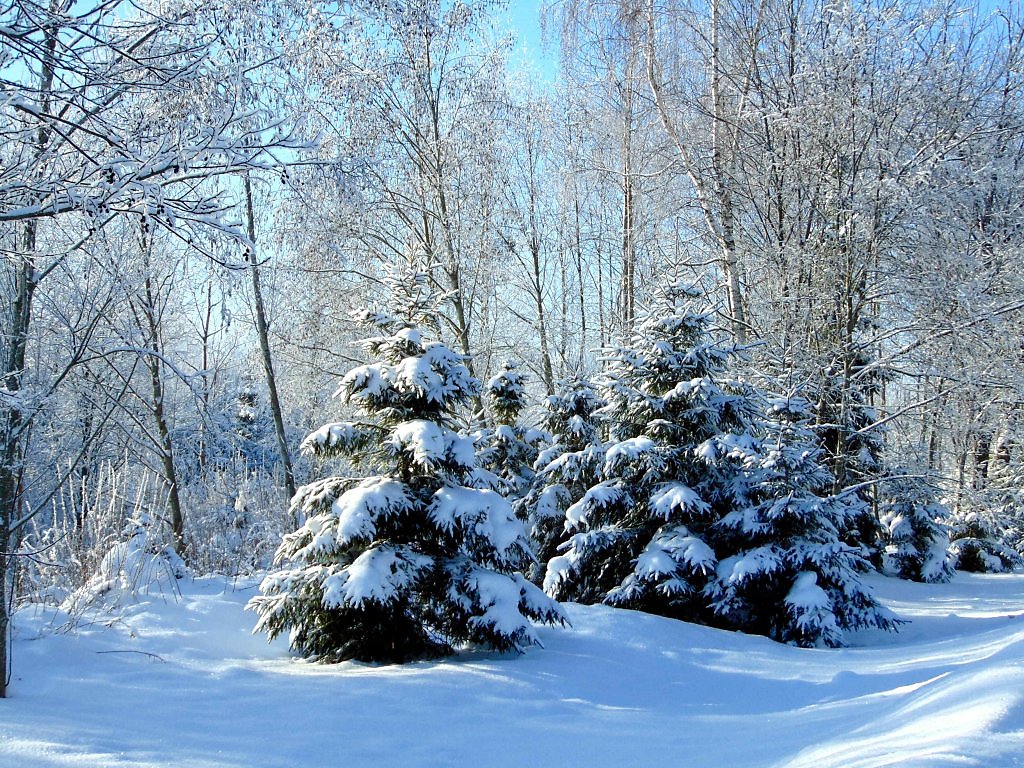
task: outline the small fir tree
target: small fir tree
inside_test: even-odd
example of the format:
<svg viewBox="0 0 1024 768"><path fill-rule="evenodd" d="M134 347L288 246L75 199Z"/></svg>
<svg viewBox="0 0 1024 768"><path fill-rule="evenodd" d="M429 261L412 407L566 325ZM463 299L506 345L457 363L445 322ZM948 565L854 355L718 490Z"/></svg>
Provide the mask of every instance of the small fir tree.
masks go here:
<svg viewBox="0 0 1024 768"><path fill-rule="evenodd" d="M1006 545L1011 548L1020 555L1024 555L1024 488L1017 488L1011 489L1003 489L1000 495L1001 497L995 511L995 517L1002 522L1003 533L1002 538Z"/></svg>
<svg viewBox="0 0 1024 768"><path fill-rule="evenodd" d="M1001 523L990 513L981 510L969 509L955 511L950 517L950 551L954 558L955 568L963 571L983 573L998 573L1007 572L1024 566L1024 559L1007 541L1006 531Z"/></svg>
<svg viewBox="0 0 1024 768"><path fill-rule="evenodd" d="M539 566L531 576L538 582L543 579L546 563L557 554L559 546L567 540L565 511L599 480L599 471L604 461L604 449L594 414L605 405L590 382L580 376L558 382L558 391L545 399L544 426L549 436L548 445L539 452L535 464L535 478L522 504L530 527Z"/></svg>
<svg viewBox="0 0 1024 768"><path fill-rule="evenodd" d="M895 618L875 601L859 575L866 568L859 550L842 543L841 534L863 512L864 502L855 494L831 494L834 478L822 461L822 452L811 429L811 407L800 397L770 398L760 427L759 456L747 471L746 503L730 512L714 525L719 559L715 577L704 590L718 619L726 627L765 635L776 640L801 645L841 646L845 631L865 627L894 628Z"/></svg>
<svg viewBox="0 0 1024 768"><path fill-rule="evenodd" d="M991 511L991 519L998 522L998 537L1002 546L1013 550L1019 555L1024 555L1024 468L1016 441L1010 439L1008 426L997 442L988 464L987 481L981 489L975 489L967 496L975 508L983 507Z"/></svg>
<svg viewBox="0 0 1024 768"><path fill-rule="evenodd" d="M545 433L537 429L526 427L519 423L520 415L526 404L525 378L514 361L507 361L502 372L490 379L483 388L495 425L478 430L474 436L480 467L491 474L494 488L506 496L525 520L525 515L520 511L522 499L529 489L534 477L533 465L539 453L539 445L546 437Z"/></svg>
<svg viewBox="0 0 1024 768"><path fill-rule="evenodd" d="M306 524L285 538L275 557L282 569L268 576L249 606L259 614L258 628L273 638L287 630L293 651L321 661L359 660L393 662L446 654L465 644L518 652L538 641L531 621L550 623L566 621L560 607L518 572L530 561L529 543L508 502L495 491L476 487L476 462L472 441L453 430L453 410L478 395L479 385L460 358L441 343L425 339L419 330L387 314L366 315L378 334L363 343L375 363L356 367L344 377L337 395L360 410L362 420L326 425L305 439L303 450L323 458L342 454L370 473L360 478L333 477L306 485L292 502L306 514Z"/></svg>
<svg viewBox="0 0 1024 768"><path fill-rule="evenodd" d="M885 485L886 498L882 505L882 520L889 533L889 543L885 549L884 572L909 580L931 583L947 582L953 577L955 559L950 551L949 527L941 521L949 518L949 510L935 498L931 489L906 479L888 481Z"/></svg>
<svg viewBox="0 0 1024 768"><path fill-rule="evenodd" d="M880 392L886 378L886 372L866 355L863 345L854 344L846 360L829 367L823 372L816 396L814 430L824 451L824 460L833 476L833 493L852 488L864 504L846 522L842 533L844 542L860 549L868 568L880 568L886 535L877 510L874 495L874 481L886 474L882 458L884 443L881 428L871 428L878 420L878 413L870 403Z"/></svg>
<svg viewBox="0 0 1024 768"><path fill-rule="evenodd" d="M626 345L608 350L606 371L598 386L606 405L599 412L608 425L611 440L601 448L598 480L566 512L566 525L572 535L548 565L544 586L554 597L582 602L600 602L694 620L708 618L702 593L718 562L708 538L712 523L736 502L738 470L752 449L745 431L748 403L742 392L725 378L725 365L734 350L709 337L709 313L696 311L697 292L675 284L658 293Z"/></svg>
<svg viewBox="0 0 1024 768"><path fill-rule="evenodd" d="M958 496L958 502L948 517L952 553L956 569L971 572L1002 573L1024 566L1024 523L1020 460L1006 433L997 442L994 450L990 450L988 442L980 440L974 460L976 472L972 487L962 489Z"/></svg>

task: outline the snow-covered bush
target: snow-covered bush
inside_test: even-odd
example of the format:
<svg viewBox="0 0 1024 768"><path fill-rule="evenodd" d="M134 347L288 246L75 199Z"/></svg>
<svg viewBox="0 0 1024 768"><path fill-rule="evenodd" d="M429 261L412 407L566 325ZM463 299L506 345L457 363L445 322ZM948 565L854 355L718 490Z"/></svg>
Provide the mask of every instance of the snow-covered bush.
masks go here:
<svg viewBox="0 0 1024 768"><path fill-rule="evenodd" d="M17 594L24 601L60 604L73 592L89 581L98 570L104 556L121 538L121 534L132 513L132 509L126 509L124 500L130 496L128 472L105 461L90 477L80 477L69 483L51 500L47 513L37 515L30 521L20 547Z"/></svg>
<svg viewBox="0 0 1024 768"><path fill-rule="evenodd" d="M885 549L883 564L886 573L909 580L932 583L948 581L953 576L955 559L950 551L949 527L943 521L949 518L950 513L947 507L936 499L930 490L920 484L904 480L887 482L884 489L886 498L882 505L881 518L889 533L889 542Z"/></svg>
<svg viewBox="0 0 1024 768"><path fill-rule="evenodd" d="M209 470L204 483L197 482L182 490L182 498L188 509L187 549L190 566L199 573L218 573L233 576L250 574L270 567L274 553L284 534L294 529L295 521L282 503L283 493L272 476L263 471L250 471L240 461L237 466L219 471Z"/></svg>
<svg viewBox="0 0 1024 768"><path fill-rule="evenodd" d="M70 594L60 607L69 614L76 615L86 608L100 606L109 610L133 602L140 595L178 596L176 581L187 576L189 572L185 564L175 551L169 529L165 523L152 517L142 510L138 510L124 529L122 540L113 544L102 558L96 571L84 585Z"/></svg>
<svg viewBox="0 0 1024 768"><path fill-rule="evenodd" d="M1005 541L1004 533L1000 524L992 515L976 510L955 513L950 517L950 551L955 559L955 569L971 572L996 573L1006 572L1024 566L1024 558Z"/></svg>
<svg viewBox="0 0 1024 768"><path fill-rule="evenodd" d="M20 547L18 595L22 601L62 604L69 610L79 610L100 601L113 605L136 593L175 592L173 579L186 573L183 564L173 552L169 528L158 512L167 500L163 484L149 471L137 472L130 468L107 462L54 497L48 514L33 519Z"/></svg>
<svg viewBox="0 0 1024 768"><path fill-rule="evenodd" d="M328 424L307 437L302 449L321 458L342 454L368 473L361 477L330 477L302 487L292 503L307 517L304 526L285 537L274 559L281 568L267 577L249 607L260 615L257 628L272 637L287 632L293 651L321 661L360 660L394 662L444 654L467 644L502 650L520 650L539 641L531 622L564 622L560 607L518 572L530 561L529 540L506 499L491 489L480 488L473 442L454 431L454 409L476 397L480 388L460 357L407 323L386 314L367 314L365 318L377 334L362 344L374 362L354 368L342 379L337 395L358 408L361 420Z"/></svg>

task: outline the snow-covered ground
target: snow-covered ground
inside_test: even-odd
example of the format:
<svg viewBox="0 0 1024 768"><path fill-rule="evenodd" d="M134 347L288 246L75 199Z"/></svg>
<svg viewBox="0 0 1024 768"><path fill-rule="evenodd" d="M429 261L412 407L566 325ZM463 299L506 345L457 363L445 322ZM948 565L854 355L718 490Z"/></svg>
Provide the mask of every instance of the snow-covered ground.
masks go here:
<svg viewBox="0 0 1024 768"><path fill-rule="evenodd" d="M864 634L843 650L805 650L642 614L597 607L568 606L572 630L541 629L545 647L515 658L475 653L437 662L383 668L353 663L325 666L290 659L282 642L270 645L250 632L255 616L242 610L254 587L211 578L183 582L180 600L144 596L108 627L80 623L75 632L52 632L65 617L29 610L17 616L11 698L0 702L0 767L66 766L283 767L494 766L737 768L744 766L982 766L989 768L1024 765L1024 576L959 576L949 585L920 585L879 578L872 580L879 597L910 622L899 635Z"/></svg>

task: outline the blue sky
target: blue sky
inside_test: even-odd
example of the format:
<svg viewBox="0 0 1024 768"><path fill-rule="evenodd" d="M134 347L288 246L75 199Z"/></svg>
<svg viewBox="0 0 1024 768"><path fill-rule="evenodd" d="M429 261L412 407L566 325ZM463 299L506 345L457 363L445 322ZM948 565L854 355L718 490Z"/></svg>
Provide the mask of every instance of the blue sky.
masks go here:
<svg viewBox="0 0 1024 768"><path fill-rule="evenodd" d="M542 0L510 0L505 22L518 35L517 56L513 60L527 68L534 68L541 77L552 82L557 76L557 51L542 47L540 28L540 11ZM983 13L990 13L999 8L1014 9L1022 0L974 0L976 7Z"/></svg>
<svg viewBox="0 0 1024 768"><path fill-rule="evenodd" d="M540 26L540 12L541 0L510 0L507 16L507 25L517 33L519 57L524 66L531 66L537 70L540 75L551 81L556 75L556 66L557 56L553 50L545 51L541 43Z"/></svg>

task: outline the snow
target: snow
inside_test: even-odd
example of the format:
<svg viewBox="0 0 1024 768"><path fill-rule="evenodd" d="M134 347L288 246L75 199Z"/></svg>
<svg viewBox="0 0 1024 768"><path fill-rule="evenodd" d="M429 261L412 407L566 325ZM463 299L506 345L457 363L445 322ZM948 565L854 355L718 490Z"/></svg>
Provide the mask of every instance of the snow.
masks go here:
<svg viewBox="0 0 1024 768"><path fill-rule="evenodd" d="M624 497L624 493L621 488L617 487L617 481L612 480L600 483L590 488L581 499L570 506L566 511L566 529L575 528L587 522L589 512L595 509L600 509L620 502Z"/></svg>
<svg viewBox="0 0 1024 768"><path fill-rule="evenodd" d="M432 359L426 355L413 357L407 357L395 366L394 370L395 388L401 392L418 392L427 399L434 402L443 402L447 394L444 374L434 369Z"/></svg>
<svg viewBox="0 0 1024 768"><path fill-rule="evenodd" d="M353 443L363 432L352 422L327 423L307 436L301 443L300 450L305 453L314 453L319 450L344 446Z"/></svg>
<svg viewBox="0 0 1024 768"><path fill-rule="evenodd" d="M817 575L813 572L806 571L798 574L791 589L786 598L786 603L795 607L808 610L817 609L824 609L829 607L830 601L826 593L817 584Z"/></svg>
<svg viewBox="0 0 1024 768"><path fill-rule="evenodd" d="M419 346L423 346L423 339L421 331L419 329L412 327L407 327L398 330L395 334L396 338L399 338L413 345Z"/></svg>
<svg viewBox="0 0 1024 768"><path fill-rule="evenodd" d="M479 383L471 376L463 363L463 358L438 342L423 343L420 333L414 329L407 328L399 331L393 339L371 339L363 342L368 346L382 341L421 348L423 352L405 357L393 365L376 363L354 367L344 376L335 394L344 400L351 399L359 403L367 403L382 397L390 391L422 397L427 401L440 404L458 393L473 394L479 390Z"/></svg>
<svg viewBox="0 0 1024 768"><path fill-rule="evenodd" d="M458 486L439 488L434 494L429 512L433 522L442 530L451 531L457 521L464 525L475 535L490 543L498 553L505 553L518 543L525 544L525 531L522 524L516 517L507 500L499 494L489 489L476 489Z"/></svg>
<svg viewBox="0 0 1024 768"><path fill-rule="evenodd" d="M345 492L332 504L332 513L337 516L337 533L338 541L344 543L358 537L371 537L376 533L375 520L406 509L411 506L413 500L406 485L390 478L378 478L374 477L363 481L360 485Z"/></svg>
<svg viewBox="0 0 1024 768"><path fill-rule="evenodd" d="M451 462L460 467L469 468L475 465L475 454L472 439L460 436L455 432L429 420L410 420L395 426L391 443L396 450L409 451L415 464L429 471L445 461Z"/></svg>
<svg viewBox="0 0 1024 768"><path fill-rule="evenodd" d="M438 342L423 343L423 355L410 356L403 359L389 371L388 375L397 391L405 393L416 393L431 402L443 403L455 393L462 392L471 394L479 390L479 382L472 378L463 364L463 358ZM415 341L418 345L422 341L417 333ZM406 340L413 341L407 335Z"/></svg>
<svg viewBox="0 0 1024 768"><path fill-rule="evenodd" d="M380 365L375 364L355 367L345 375L335 393L335 397L344 397L347 392L358 393L358 397L379 397L384 390L386 382ZM315 438L318 433L314 433L310 438Z"/></svg>
<svg viewBox="0 0 1024 768"><path fill-rule="evenodd" d="M652 495L649 504L651 510L654 515L663 519L670 519L675 513L688 511L705 512L710 508L700 497L697 493L682 483L676 482L667 484Z"/></svg>
<svg viewBox="0 0 1024 768"><path fill-rule="evenodd" d="M719 580L729 585L736 585L741 584L751 577L774 572L783 568L782 555L774 546L765 546L756 548L739 556L727 558L718 564L717 573ZM809 572L799 574L797 581L802 584L806 581L806 577L810 577L810 585L816 585L816 574ZM795 598L792 591L786 601L804 605L800 602L794 602ZM820 588L815 587L825 598L825 606L829 605L826 597Z"/></svg>
<svg viewBox="0 0 1024 768"><path fill-rule="evenodd" d="M338 547L358 538L370 539L376 534L376 521L397 513L407 508L411 503L410 493L404 484L388 478L373 477L365 480L357 486L344 492L333 502L329 513L314 516L306 523L313 536L309 544L300 553L332 552Z"/></svg>
<svg viewBox="0 0 1024 768"><path fill-rule="evenodd" d="M645 436L641 436L621 441L610 446L605 453L605 464L603 472L606 477L614 476L618 467L622 464L628 464L634 462L655 450L657 446L653 440Z"/></svg>
<svg viewBox="0 0 1024 768"><path fill-rule="evenodd" d="M817 583L817 573L806 571L798 574L784 601L796 617L796 623L799 630L807 635L820 637L823 642L832 637L837 641L843 636L835 616L831 610L831 601L828 595Z"/></svg>
<svg viewBox="0 0 1024 768"><path fill-rule="evenodd" d="M288 658L284 638L269 645L250 633L255 617L242 611L256 584L211 578L179 581L180 599L145 594L103 624L83 615L73 632L53 632L70 618L54 609L26 609L16 619L11 699L0 701L0 765L21 768L100 766L107 768L289 768L296 765L509 766L728 766L732 768L873 768L877 766L1016 766L1024 753L1024 573L992 575L958 574L950 584L919 584L872 576L868 580L882 601L910 622L897 635L874 630L854 635L854 647L836 650L806 649L608 607L566 606L573 629L535 628L545 648L532 648L521 656L469 652L445 660L400 666L320 665Z"/></svg>
<svg viewBox="0 0 1024 768"><path fill-rule="evenodd" d="M641 577L654 577L674 574L678 566L667 551L651 542L638 557L634 571Z"/></svg>
<svg viewBox="0 0 1024 768"><path fill-rule="evenodd" d="M538 520L546 520L564 518L563 506L565 506L564 501L569 498L569 493L565 486L560 484L546 486L539 495L533 511L534 517Z"/></svg>
<svg viewBox="0 0 1024 768"><path fill-rule="evenodd" d="M187 568L182 560L170 546L159 547L149 540L147 523L137 523L128 540L114 543L103 557L95 575L82 588L70 594L61 607L72 612L93 604L113 607L125 599L132 600L135 593L142 591L152 594L174 595L177 589L177 579L187 574Z"/></svg>
<svg viewBox="0 0 1024 768"><path fill-rule="evenodd" d="M537 589L520 575L510 576L479 567L472 570L469 586L479 597L484 609L484 614L470 618L471 623L494 628L502 636L515 637L523 632L530 642L536 642L536 631L520 611L520 603L526 590L530 588Z"/></svg>
<svg viewBox="0 0 1024 768"><path fill-rule="evenodd" d="M654 538L648 547L648 551L659 548L670 555L674 561L687 564L692 571L698 571L706 573L712 570L715 565L715 556L713 550L699 538L690 534L686 527L679 525L660 531ZM638 567L637 572L641 573Z"/></svg>
<svg viewBox="0 0 1024 768"><path fill-rule="evenodd" d="M367 601L386 603L394 599L395 595L408 589L408 584L416 580L419 573L432 565L431 558L400 547L383 546L370 548L363 552L349 565L328 576L323 582L323 604L328 607L361 606Z"/></svg>

